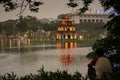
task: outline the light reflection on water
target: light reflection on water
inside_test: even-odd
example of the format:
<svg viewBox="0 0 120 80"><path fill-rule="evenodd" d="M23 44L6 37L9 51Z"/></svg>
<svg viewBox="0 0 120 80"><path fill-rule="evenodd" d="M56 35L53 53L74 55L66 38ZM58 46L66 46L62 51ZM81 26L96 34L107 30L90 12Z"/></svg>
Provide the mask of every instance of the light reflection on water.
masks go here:
<svg viewBox="0 0 120 80"><path fill-rule="evenodd" d="M87 71L87 64L89 60L87 59L86 58L86 54L91 51L91 47L84 47L80 48L74 47L68 47L62 46L65 48L63 48L59 45L60 46L52 45L46 45L40 46L42 45L38 45L36 46L23 47L18 50L15 50L19 48L13 47L11 48L10 53L6 51L1 52L0 55L0 74L3 74L7 72L12 72L12 71L21 76L25 75L26 74L33 73L37 73L37 70L43 66L44 66L45 70L50 71L56 71L57 69L62 70L66 70L71 73L75 73L73 72L78 71L85 75Z"/></svg>

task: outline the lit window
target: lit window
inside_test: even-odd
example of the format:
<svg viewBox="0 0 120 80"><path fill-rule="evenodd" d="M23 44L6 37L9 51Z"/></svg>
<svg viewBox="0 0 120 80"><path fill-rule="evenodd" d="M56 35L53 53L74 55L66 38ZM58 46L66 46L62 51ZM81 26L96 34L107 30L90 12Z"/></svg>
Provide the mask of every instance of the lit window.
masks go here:
<svg viewBox="0 0 120 80"><path fill-rule="evenodd" d="M58 31L60 31L60 28L58 28Z"/></svg>
<svg viewBox="0 0 120 80"><path fill-rule="evenodd" d="M65 28L65 31L67 31L67 28Z"/></svg>
<svg viewBox="0 0 120 80"><path fill-rule="evenodd" d="M68 37L69 36L65 35L65 39L68 39Z"/></svg>
<svg viewBox="0 0 120 80"><path fill-rule="evenodd" d="M75 34L74 37L75 40L77 38Z"/></svg>
<svg viewBox="0 0 120 80"><path fill-rule="evenodd" d="M73 39L73 36L71 34L70 39Z"/></svg>
<svg viewBox="0 0 120 80"><path fill-rule="evenodd" d="M69 31L72 31L72 27L68 28L71 30Z"/></svg>

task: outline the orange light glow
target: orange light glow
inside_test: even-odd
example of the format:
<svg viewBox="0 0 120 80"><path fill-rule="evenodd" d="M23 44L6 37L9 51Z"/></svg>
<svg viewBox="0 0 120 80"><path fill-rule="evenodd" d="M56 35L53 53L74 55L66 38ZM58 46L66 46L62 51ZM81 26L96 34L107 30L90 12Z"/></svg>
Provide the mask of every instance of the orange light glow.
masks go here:
<svg viewBox="0 0 120 80"><path fill-rule="evenodd" d="M58 55L58 57L63 66L67 66L71 64L74 58L74 55L72 54L65 54L63 55Z"/></svg>
<svg viewBox="0 0 120 80"><path fill-rule="evenodd" d="M58 50L59 49L65 49L72 48L76 48L77 44L76 46L76 42L72 42L68 43L69 42L62 43L60 42L56 44Z"/></svg>
<svg viewBox="0 0 120 80"><path fill-rule="evenodd" d="M62 19L61 24L62 25L58 26L58 33L60 34L55 37L58 39L67 39L65 40L70 39L76 39L77 37L74 31L75 31L75 27L72 23L72 21L70 17L66 16L64 16L66 17Z"/></svg>

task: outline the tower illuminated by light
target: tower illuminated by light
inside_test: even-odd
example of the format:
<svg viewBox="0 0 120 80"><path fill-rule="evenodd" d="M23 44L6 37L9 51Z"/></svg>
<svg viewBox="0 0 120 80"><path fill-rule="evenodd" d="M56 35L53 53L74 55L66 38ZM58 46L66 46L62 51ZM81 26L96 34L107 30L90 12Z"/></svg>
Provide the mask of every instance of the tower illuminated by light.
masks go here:
<svg viewBox="0 0 120 80"><path fill-rule="evenodd" d="M57 34L56 35L56 39L59 40L73 40L77 38L76 32L76 28L75 27L72 23L72 21L70 17L67 16L61 20L61 23L58 27Z"/></svg>

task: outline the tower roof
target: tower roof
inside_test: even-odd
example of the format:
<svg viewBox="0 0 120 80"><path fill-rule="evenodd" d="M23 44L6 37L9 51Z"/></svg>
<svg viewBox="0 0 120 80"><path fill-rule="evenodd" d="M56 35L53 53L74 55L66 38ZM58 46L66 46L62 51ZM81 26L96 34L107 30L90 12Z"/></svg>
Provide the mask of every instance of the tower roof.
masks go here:
<svg viewBox="0 0 120 80"><path fill-rule="evenodd" d="M71 22L71 18L67 16L64 16L66 17L62 19L61 24L68 24L66 23Z"/></svg>

